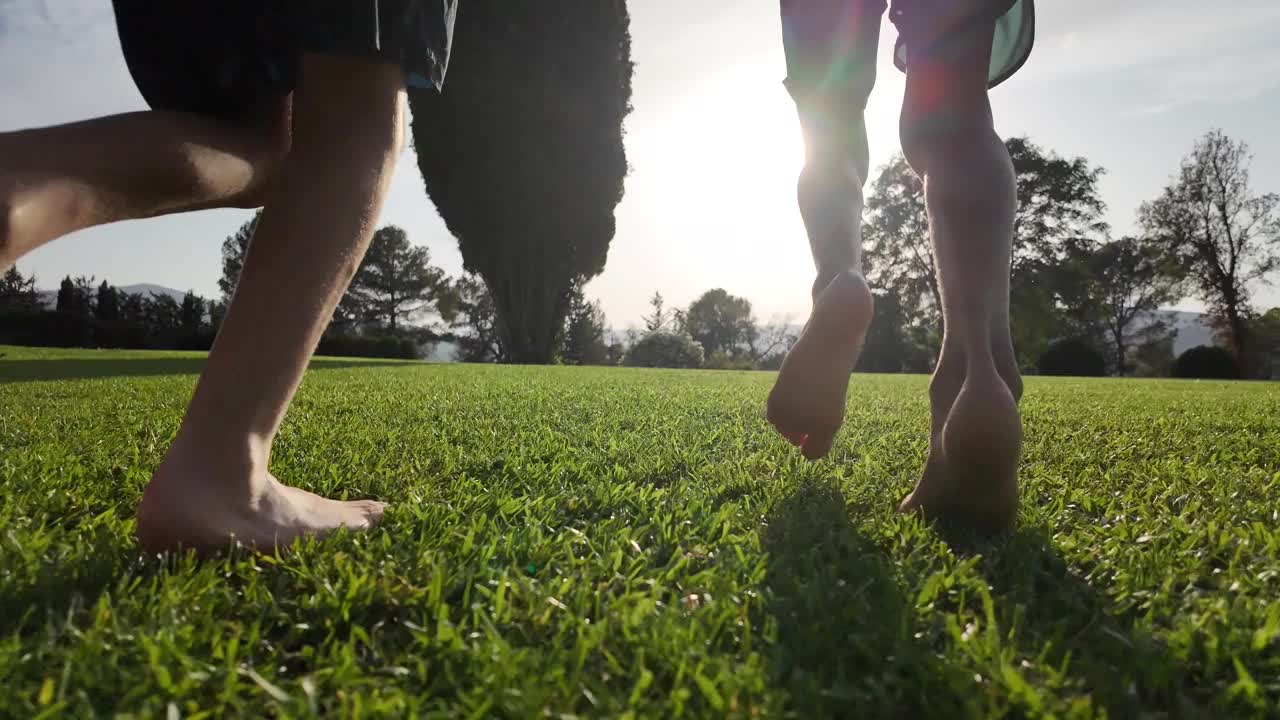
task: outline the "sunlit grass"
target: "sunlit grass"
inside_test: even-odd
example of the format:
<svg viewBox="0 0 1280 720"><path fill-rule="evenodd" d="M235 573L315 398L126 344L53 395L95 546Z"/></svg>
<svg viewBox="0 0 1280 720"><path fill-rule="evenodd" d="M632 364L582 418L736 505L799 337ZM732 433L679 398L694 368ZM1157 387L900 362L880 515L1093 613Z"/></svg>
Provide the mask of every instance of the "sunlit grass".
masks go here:
<svg viewBox="0 0 1280 720"><path fill-rule="evenodd" d="M0 349L0 657L0 716L306 716L404 716L885 717L1263 717L1280 699L1280 384L1029 379L1023 510L1017 532L997 543L949 545L927 526L892 513L923 463L927 381L921 377L857 376L846 429L829 461L807 465L770 433L761 416L770 374L438 365L335 360L316 362L280 435L273 468L280 478L326 494L387 499L394 504L381 530L303 545L278 558L233 554L207 561L142 557L133 537L132 508L179 421L200 364L199 355Z"/></svg>

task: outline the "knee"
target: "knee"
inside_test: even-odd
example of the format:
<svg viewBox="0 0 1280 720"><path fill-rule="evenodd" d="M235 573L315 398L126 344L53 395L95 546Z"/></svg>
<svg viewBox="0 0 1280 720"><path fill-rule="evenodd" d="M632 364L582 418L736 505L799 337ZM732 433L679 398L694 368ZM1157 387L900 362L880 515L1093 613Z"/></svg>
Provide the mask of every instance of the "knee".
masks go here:
<svg viewBox="0 0 1280 720"><path fill-rule="evenodd" d="M292 135L288 127L273 126L269 128L255 129L249 141L245 156L251 164L251 183L236 200L235 205L244 208L256 208L264 205L270 188L274 183L290 154L292 147Z"/></svg>

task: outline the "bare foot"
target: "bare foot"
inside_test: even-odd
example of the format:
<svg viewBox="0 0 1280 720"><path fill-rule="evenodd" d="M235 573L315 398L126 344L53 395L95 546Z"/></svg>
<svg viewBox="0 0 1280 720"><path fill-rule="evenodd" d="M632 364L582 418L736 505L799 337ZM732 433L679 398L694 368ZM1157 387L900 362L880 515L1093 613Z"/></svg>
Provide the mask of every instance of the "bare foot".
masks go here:
<svg viewBox="0 0 1280 720"><path fill-rule="evenodd" d="M921 478L915 489L900 505L900 512L916 512L950 527L965 528L985 535L1006 530L1015 521L1018 503L1017 468L1020 460L1022 440L1021 420L1014 394L1000 377L993 372L967 378L951 405L941 429L931 440L929 455Z"/></svg>
<svg viewBox="0 0 1280 720"><path fill-rule="evenodd" d="M786 356L768 400L767 417L770 423L808 459L815 460L825 456L830 450L843 420L850 376L856 364L873 311L873 298L865 281L859 274L843 273L835 278L816 298L812 314L796 344Z"/></svg>
<svg viewBox="0 0 1280 720"><path fill-rule="evenodd" d="M281 483L265 469L250 475L248 491L198 468L182 467L183 463L166 459L145 491L137 512L138 536L143 547L150 553L187 547L199 551L224 549L232 542L262 550L288 545L297 538L308 535L322 537L342 527L359 531L378 524L386 505L375 501L334 501Z"/></svg>

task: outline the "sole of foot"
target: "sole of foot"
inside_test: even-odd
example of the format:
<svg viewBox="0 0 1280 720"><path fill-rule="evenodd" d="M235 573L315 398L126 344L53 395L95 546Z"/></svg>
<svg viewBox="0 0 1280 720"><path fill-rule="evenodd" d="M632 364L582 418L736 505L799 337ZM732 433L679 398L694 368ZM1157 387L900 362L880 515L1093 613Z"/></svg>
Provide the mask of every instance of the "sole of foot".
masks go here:
<svg viewBox="0 0 1280 720"><path fill-rule="evenodd" d="M795 345L787 354L768 399L767 419L783 437L800 449L805 458L815 460L825 457L830 451L844 418L850 376L856 364L873 312L873 299L867 283L859 274L845 273L836 277L816 298L811 316Z"/></svg>
<svg viewBox="0 0 1280 720"><path fill-rule="evenodd" d="M235 544L262 551L287 546L302 536L322 538L342 528L354 531L365 530L376 526L383 516L386 504L374 501L335 501L286 485L264 471L251 479L249 493L228 493L226 482L217 483L205 473L178 470L162 466L146 489L137 511L137 533L142 546L148 553L190 549L201 553L226 549Z"/></svg>
<svg viewBox="0 0 1280 720"><path fill-rule="evenodd" d="M1017 470L1021 458L1022 426L1017 404L1007 385L993 373L988 377L967 379L952 405L939 435L933 438L921 479L914 490L899 506L899 512L916 513L948 529L967 531L982 535L992 535L1008 530L1016 519L1018 504Z"/></svg>

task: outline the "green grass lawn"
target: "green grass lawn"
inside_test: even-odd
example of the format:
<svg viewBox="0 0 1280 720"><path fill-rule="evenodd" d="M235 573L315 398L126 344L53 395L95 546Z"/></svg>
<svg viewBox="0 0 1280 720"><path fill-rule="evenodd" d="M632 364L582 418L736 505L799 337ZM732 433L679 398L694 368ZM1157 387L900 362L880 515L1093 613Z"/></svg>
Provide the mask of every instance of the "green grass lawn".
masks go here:
<svg viewBox="0 0 1280 720"><path fill-rule="evenodd" d="M995 543L947 542L928 526L892 511L921 468L925 447L927 381L924 377L856 376L845 430L830 460L808 465L768 430L761 413L772 374L440 365L334 359L316 361L278 439L273 469L283 479L321 493L393 502L383 527L270 556L231 553L209 560L143 557L133 537L132 509L176 428L201 363L199 354L0 350L0 716L261 716L652 717L1277 717L1280 694L1280 384L1029 378L1024 403L1028 443L1022 472L1024 505L1016 533Z"/></svg>

